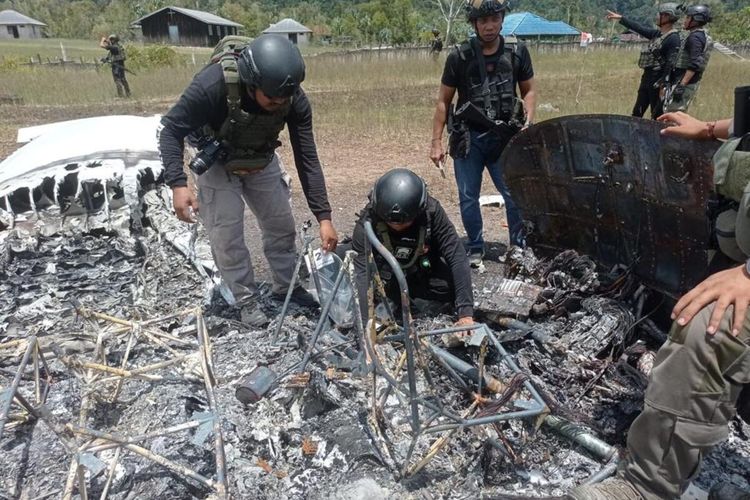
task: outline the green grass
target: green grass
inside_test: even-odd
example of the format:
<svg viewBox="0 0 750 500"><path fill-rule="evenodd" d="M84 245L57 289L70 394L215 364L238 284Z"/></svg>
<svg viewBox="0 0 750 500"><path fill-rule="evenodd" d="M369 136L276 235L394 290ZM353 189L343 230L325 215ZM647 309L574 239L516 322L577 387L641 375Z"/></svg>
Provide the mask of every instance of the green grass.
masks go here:
<svg viewBox="0 0 750 500"><path fill-rule="evenodd" d="M444 59L433 60L424 52L409 51L402 53L384 51L375 53L327 54L307 58L308 71L305 86L313 102L317 126L334 132L391 138L428 135ZM531 50L539 91L537 121L561 115L588 113L630 114L641 73L636 66L637 51L595 50L587 52L541 53ZM59 106L101 103L105 105L113 100L114 88L109 70L105 67L98 72L92 69L65 69L35 66L22 66L12 70L0 70L0 88L2 92L21 96L27 105ZM718 118L731 115L734 87L746 83L750 64L731 60L717 53L713 57L691 112L701 118ZM202 65L210 49L179 48L179 52L186 58L186 65L172 68L153 68L128 76L136 100L142 100L147 108L149 102L158 99L168 103L179 95ZM41 53L43 57L58 55L60 40L0 42L0 52L6 57ZM63 40L69 58L101 56L103 52L94 42ZM197 65L191 65L194 50Z"/></svg>

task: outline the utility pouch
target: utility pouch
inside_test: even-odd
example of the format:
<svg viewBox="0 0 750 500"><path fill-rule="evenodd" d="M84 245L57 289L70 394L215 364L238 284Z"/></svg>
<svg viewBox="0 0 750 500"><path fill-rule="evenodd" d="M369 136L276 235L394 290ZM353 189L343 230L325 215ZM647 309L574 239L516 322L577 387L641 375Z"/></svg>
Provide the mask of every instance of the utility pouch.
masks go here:
<svg viewBox="0 0 750 500"><path fill-rule="evenodd" d="M466 159L469 155L471 143L470 130L466 123L454 121L453 126L450 131L449 139L448 143L450 156L454 159Z"/></svg>

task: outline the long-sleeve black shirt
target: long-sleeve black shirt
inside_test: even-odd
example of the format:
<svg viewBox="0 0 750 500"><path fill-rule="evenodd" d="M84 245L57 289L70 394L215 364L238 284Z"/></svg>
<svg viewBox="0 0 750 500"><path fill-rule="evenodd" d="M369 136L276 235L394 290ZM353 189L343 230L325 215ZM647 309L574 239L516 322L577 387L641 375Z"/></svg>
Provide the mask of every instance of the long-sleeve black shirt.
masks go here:
<svg viewBox="0 0 750 500"><path fill-rule="evenodd" d="M425 244L429 249L430 256L443 258L451 269L455 295L455 304L457 315L461 317L473 315L473 294L470 268L466 253L455 228L440 204L435 198L428 196L425 212L414 221L413 227L421 227L429 224L429 237ZM357 288L360 300L360 305L366 314L367 294L367 278L365 254L365 245L366 235L364 227L364 220L370 220L375 228L378 219L369 203L360 214L352 236L352 248L358 254L354 261L357 280Z"/></svg>
<svg viewBox="0 0 750 500"><path fill-rule="evenodd" d="M187 186L187 178L183 168L184 142L185 137L207 125L218 131L228 114L227 91L221 66L217 64L211 64L198 73L178 101L161 120L162 126L158 135L159 149L164 169L164 178L169 187ZM287 124L296 167L309 208L318 220L331 219L331 210L328 200L323 172L318 156L313 133L311 104L303 90L299 89L293 97L291 108L287 117ZM252 113L266 113L245 91L243 87L241 105L244 111Z"/></svg>
<svg viewBox="0 0 750 500"><path fill-rule="evenodd" d="M662 42L659 52L660 57L665 63L654 76L657 78L666 77L671 71L680 48L680 37L678 33L674 32L667 36ZM619 20L622 25L649 40L653 40L662 34L660 29L646 26L624 16ZM654 72L647 68L645 72Z"/></svg>
<svg viewBox="0 0 750 500"><path fill-rule="evenodd" d="M705 67L706 50L706 46L708 42L705 32L696 30L690 32L685 41L685 49L689 56L688 69L696 72L687 84L694 84L699 82L702 78L703 71L700 69ZM685 69L674 69L672 81L678 83L685 73Z"/></svg>

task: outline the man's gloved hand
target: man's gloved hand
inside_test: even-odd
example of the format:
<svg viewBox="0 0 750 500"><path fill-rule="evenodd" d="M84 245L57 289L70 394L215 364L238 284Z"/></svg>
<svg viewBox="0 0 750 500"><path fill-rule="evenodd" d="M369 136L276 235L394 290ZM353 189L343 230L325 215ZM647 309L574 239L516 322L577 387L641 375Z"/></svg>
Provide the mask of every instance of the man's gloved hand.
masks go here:
<svg viewBox="0 0 750 500"><path fill-rule="evenodd" d="M680 84L676 85L672 93L672 99L677 102L681 102L683 99L684 94L686 89L684 85Z"/></svg>

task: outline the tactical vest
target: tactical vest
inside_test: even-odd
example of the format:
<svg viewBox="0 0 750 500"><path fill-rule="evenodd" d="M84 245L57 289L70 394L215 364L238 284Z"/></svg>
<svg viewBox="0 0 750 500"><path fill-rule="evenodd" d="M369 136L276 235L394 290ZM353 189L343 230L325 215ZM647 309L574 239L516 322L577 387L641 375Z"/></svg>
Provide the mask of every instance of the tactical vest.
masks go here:
<svg viewBox="0 0 750 500"><path fill-rule="evenodd" d="M713 40L703 28L699 28L689 32L689 34L682 41L679 52L676 59L675 66L676 69L687 70L690 64L690 55L687 49L687 41L690 35L691 34L699 31L704 33L706 37L706 44L705 44L701 66L697 70L697 72L703 72L708 64L713 46Z"/></svg>
<svg viewBox="0 0 750 500"><path fill-rule="evenodd" d="M677 30L673 29L660 35L651 40L647 47L641 51L638 62L638 67L642 69L648 69L658 71L666 62L663 58L661 51L662 46L665 40L671 35L678 32Z"/></svg>
<svg viewBox="0 0 750 500"><path fill-rule="evenodd" d="M272 160L276 148L281 144L278 140L279 135L285 126L292 102L275 112L271 113L248 113L241 108L242 89L238 72L236 57L230 54L220 59L227 95L228 116L217 131L208 126L205 131L208 135L212 135L223 143L228 153L227 159L224 165L227 170L234 173L259 170L268 165Z"/></svg>
<svg viewBox="0 0 750 500"><path fill-rule="evenodd" d="M375 228L376 232L383 244L394 256L399 263L402 269L407 273L417 271L420 260L420 258L426 255L428 250L425 244L429 239L429 224L420 225L416 239L410 236L397 234L392 237L388 225L384 222L377 222Z"/></svg>
<svg viewBox="0 0 750 500"><path fill-rule="evenodd" d="M124 48L118 43L112 45L117 48L116 54L110 51L111 58L109 59L113 62L124 62L126 59L126 54Z"/></svg>
<svg viewBox="0 0 750 500"><path fill-rule="evenodd" d="M737 202L741 201L743 194L750 183L750 152L738 151L737 149L741 142L741 138L735 138L725 142L716 152L713 159L714 167L714 182L717 192L722 195Z"/></svg>
<svg viewBox="0 0 750 500"><path fill-rule="evenodd" d="M516 97L514 93L516 82L517 65L516 44L504 42L502 54L487 60L480 51L479 43L475 38L473 42L468 41L461 44L458 48L459 58L470 63L465 65L465 78L469 85L469 101L479 108L492 121L500 120L506 122L516 121L522 124L525 122L525 113L522 100ZM477 64L480 76L479 82L474 79L472 73L472 63ZM486 64L482 64L482 60L493 65L492 71L486 71Z"/></svg>

